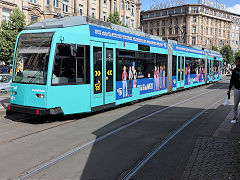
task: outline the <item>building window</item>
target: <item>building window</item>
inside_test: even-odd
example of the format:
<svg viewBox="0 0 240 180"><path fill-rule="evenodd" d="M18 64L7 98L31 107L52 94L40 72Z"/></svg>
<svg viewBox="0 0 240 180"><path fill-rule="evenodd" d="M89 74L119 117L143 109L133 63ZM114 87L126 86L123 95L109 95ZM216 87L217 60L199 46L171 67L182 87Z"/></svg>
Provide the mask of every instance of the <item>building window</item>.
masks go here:
<svg viewBox="0 0 240 180"><path fill-rule="evenodd" d="M131 23L131 28L134 28L134 20L132 18Z"/></svg>
<svg viewBox="0 0 240 180"><path fill-rule="evenodd" d="M197 17L195 16L193 16L193 23L197 22Z"/></svg>
<svg viewBox="0 0 240 180"><path fill-rule="evenodd" d="M175 24L178 24L178 19L176 19L175 22Z"/></svg>
<svg viewBox="0 0 240 180"><path fill-rule="evenodd" d="M162 26L165 26L165 20L162 21Z"/></svg>
<svg viewBox="0 0 240 180"><path fill-rule="evenodd" d="M158 17L162 14L160 12L156 12L156 17Z"/></svg>
<svg viewBox="0 0 240 180"><path fill-rule="evenodd" d="M172 33L172 28L169 28L169 35L173 34Z"/></svg>
<svg viewBox="0 0 240 180"><path fill-rule="evenodd" d="M68 1L66 0L64 0L62 1L63 5L63 12L68 12Z"/></svg>
<svg viewBox="0 0 240 180"><path fill-rule="evenodd" d="M196 26L192 26L192 33L196 33Z"/></svg>
<svg viewBox="0 0 240 180"><path fill-rule="evenodd" d="M130 17L126 16L126 24L129 28L129 18Z"/></svg>
<svg viewBox="0 0 240 180"><path fill-rule="evenodd" d="M124 9L124 1L122 0L121 3L121 9Z"/></svg>
<svg viewBox="0 0 240 180"><path fill-rule="evenodd" d="M58 9L59 5L59 0L53 0L54 7L57 7Z"/></svg>
<svg viewBox="0 0 240 180"><path fill-rule="evenodd" d="M131 9L131 15L134 16L134 6L132 6Z"/></svg>
<svg viewBox="0 0 240 180"><path fill-rule="evenodd" d="M163 28L162 31L162 36L165 36L165 28Z"/></svg>
<svg viewBox="0 0 240 180"><path fill-rule="evenodd" d="M8 21L9 19L11 10L10 9L2 8L2 20L4 20Z"/></svg>
<svg viewBox="0 0 240 180"><path fill-rule="evenodd" d="M31 22L37 22L38 20L38 16L34 15L32 15L31 18Z"/></svg>
<svg viewBox="0 0 240 180"><path fill-rule="evenodd" d="M203 26L201 26L201 34L203 34Z"/></svg>
<svg viewBox="0 0 240 180"><path fill-rule="evenodd" d="M103 21L106 21L106 12L103 12Z"/></svg>
<svg viewBox="0 0 240 180"><path fill-rule="evenodd" d="M114 0L114 11L117 11L117 2L118 1Z"/></svg>
<svg viewBox="0 0 240 180"><path fill-rule="evenodd" d="M166 16L167 15L167 11L163 11L162 14L162 16Z"/></svg>
<svg viewBox="0 0 240 180"><path fill-rule="evenodd" d="M46 0L46 5L49 6L49 0Z"/></svg>
<svg viewBox="0 0 240 180"><path fill-rule="evenodd" d="M95 18L95 10L96 9L92 8L92 17Z"/></svg>
<svg viewBox="0 0 240 180"><path fill-rule="evenodd" d="M172 9L168 11L168 14L172 15L173 13L174 15L174 10Z"/></svg>
<svg viewBox="0 0 240 180"><path fill-rule="evenodd" d="M175 8L175 13L177 14L181 13L181 8L177 8L176 10Z"/></svg>
<svg viewBox="0 0 240 180"><path fill-rule="evenodd" d="M79 13L81 17L83 14L83 5L79 4Z"/></svg>
<svg viewBox="0 0 240 180"><path fill-rule="evenodd" d="M175 28L175 34L178 35L178 28Z"/></svg>
<svg viewBox="0 0 240 180"><path fill-rule="evenodd" d="M30 0L30 3L36 3L36 0Z"/></svg>
<svg viewBox="0 0 240 180"><path fill-rule="evenodd" d="M123 16L121 16L121 23L124 24L123 20ZM147 25L147 24L146 23L146 25Z"/></svg>
<svg viewBox="0 0 240 180"><path fill-rule="evenodd" d="M206 30L206 34L207 36L209 32L209 28L207 26Z"/></svg>
<svg viewBox="0 0 240 180"><path fill-rule="evenodd" d="M198 7L192 7L192 11L190 12L194 13L198 13Z"/></svg>
<svg viewBox="0 0 240 180"><path fill-rule="evenodd" d="M196 45L196 37L192 37L192 45Z"/></svg>
<svg viewBox="0 0 240 180"><path fill-rule="evenodd" d="M126 9L129 10L130 9L130 5L128 0L126 3Z"/></svg>

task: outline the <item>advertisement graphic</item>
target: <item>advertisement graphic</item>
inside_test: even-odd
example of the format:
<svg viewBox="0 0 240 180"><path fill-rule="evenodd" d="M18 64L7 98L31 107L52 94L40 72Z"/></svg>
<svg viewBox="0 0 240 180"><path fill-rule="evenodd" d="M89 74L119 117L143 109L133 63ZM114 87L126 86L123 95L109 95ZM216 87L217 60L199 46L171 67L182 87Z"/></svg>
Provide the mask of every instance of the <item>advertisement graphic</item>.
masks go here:
<svg viewBox="0 0 240 180"><path fill-rule="evenodd" d="M167 89L167 76L165 76L164 80L163 77L159 81L159 87L155 88L156 86L154 78L150 78L136 79L137 80L133 83L128 80L125 80L125 77L123 78L124 80L122 81L117 81L116 84L116 92L117 90L116 96L116 100L132 97L132 89L136 87L139 88L140 88L140 95L150 93Z"/></svg>

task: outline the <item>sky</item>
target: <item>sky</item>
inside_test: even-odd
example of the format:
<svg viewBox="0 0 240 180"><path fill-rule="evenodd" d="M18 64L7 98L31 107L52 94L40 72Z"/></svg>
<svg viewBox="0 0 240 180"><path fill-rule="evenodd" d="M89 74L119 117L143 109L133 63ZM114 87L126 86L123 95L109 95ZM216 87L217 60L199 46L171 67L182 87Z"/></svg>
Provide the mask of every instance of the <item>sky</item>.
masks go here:
<svg viewBox="0 0 240 180"><path fill-rule="evenodd" d="M213 1L221 3L227 6L227 9L228 11L240 14L240 0L211 0ZM150 9L150 5L152 4L161 3L168 2L166 1L170 2L172 0L140 0L141 4L142 2L141 10L148 10ZM185 3L192 4L197 4L198 2L198 0L184 0L187 2Z"/></svg>

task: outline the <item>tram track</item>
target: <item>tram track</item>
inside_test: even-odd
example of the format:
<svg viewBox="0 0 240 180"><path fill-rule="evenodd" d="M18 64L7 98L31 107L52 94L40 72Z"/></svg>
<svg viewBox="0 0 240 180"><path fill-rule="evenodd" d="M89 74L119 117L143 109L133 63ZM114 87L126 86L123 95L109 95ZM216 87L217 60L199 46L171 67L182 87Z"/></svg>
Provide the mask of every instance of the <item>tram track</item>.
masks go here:
<svg viewBox="0 0 240 180"><path fill-rule="evenodd" d="M200 94L184 100L176 103L154 112L148 115L137 119L130 123L124 125L99 137L96 139L88 142L84 144L74 148L71 150L58 156L55 158L50 160L45 163L41 164L34 169L33 170L29 170L27 173L23 173L22 176L19 176L18 179L21 180L28 178L36 174L49 167L66 158L71 156L76 153L81 151L82 150L107 138L123 130L140 122L150 117L167 110L171 108L184 103L188 101L190 101L201 96L225 87L229 85L225 85L217 88ZM208 109L221 102L224 98L221 99L193 117L192 121L188 121L190 122L187 124L186 123L182 126L186 126L202 114L208 110ZM174 136L171 135L170 138L169 137L166 139L170 139L166 142L165 143L165 144L173 138ZM175 134L175 133L176 132L172 133Z"/></svg>
<svg viewBox="0 0 240 180"><path fill-rule="evenodd" d="M58 123L58 124L47 126L49 127L41 128L33 132L27 133L20 136L11 137L0 141L0 145L1 145L12 142L16 140L18 140L22 138L28 137L28 136L43 132L55 128L68 124L78 121L76 120L69 120L67 121ZM11 122L3 125L0 125L0 128L7 127L5 126L19 125L20 122L25 122L26 120L30 120L31 122L31 118L34 122L36 120L33 118L38 118L38 116L29 116L31 117L26 117L19 119L13 121L15 122ZM189 99L193 99L196 98L200 96L208 93L213 91L215 90L210 90L208 91L200 94ZM149 117L166 110L168 109L162 109L162 110L154 112L153 113L149 115ZM227 86L225 85L217 88L218 89L220 89ZM206 91L205 89L201 90L198 92ZM183 102L182 103L189 101L187 100ZM167 95L166 98L168 98ZM171 107L173 106L168 106ZM135 121L137 121L136 119Z"/></svg>
<svg viewBox="0 0 240 180"><path fill-rule="evenodd" d="M120 179L123 180L128 180L134 176L148 161L152 158L169 142L182 131L182 130L196 119L206 112L206 111L210 109L221 102L224 101L225 97L223 98L222 98L216 102L212 104L208 107L199 113L198 113L191 119L184 123L182 126L172 133L161 142L159 142L159 145L155 148L135 166L133 168L129 169L127 173Z"/></svg>

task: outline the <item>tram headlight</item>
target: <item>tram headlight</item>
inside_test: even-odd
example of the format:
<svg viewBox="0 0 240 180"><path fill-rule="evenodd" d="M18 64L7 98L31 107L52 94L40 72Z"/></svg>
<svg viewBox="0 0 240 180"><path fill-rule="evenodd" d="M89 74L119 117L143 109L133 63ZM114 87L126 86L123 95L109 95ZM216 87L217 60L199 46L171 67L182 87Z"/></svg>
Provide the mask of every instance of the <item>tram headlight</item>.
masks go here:
<svg viewBox="0 0 240 180"><path fill-rule="evenodd" d="M37 94L35 95L39 98L44 98L44 94Z"/></svg>

